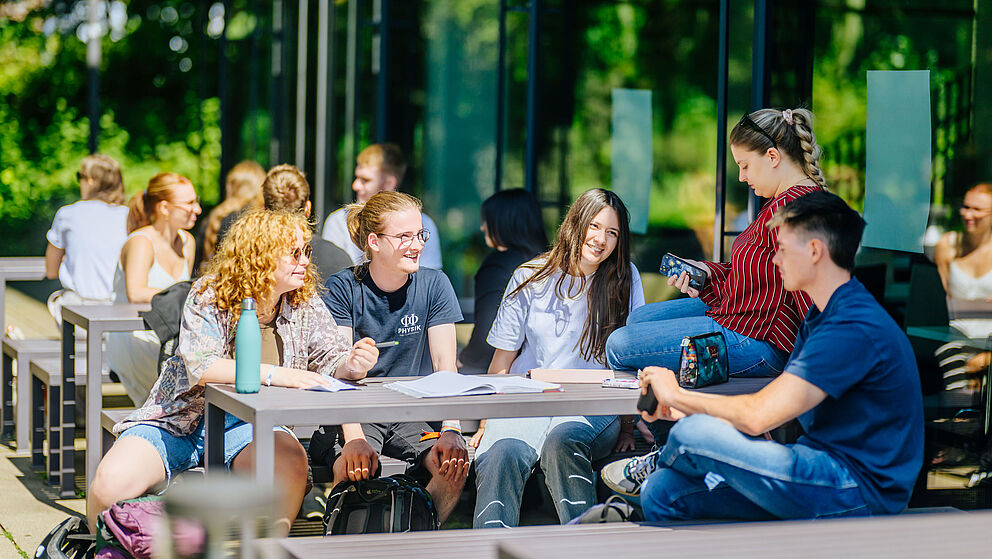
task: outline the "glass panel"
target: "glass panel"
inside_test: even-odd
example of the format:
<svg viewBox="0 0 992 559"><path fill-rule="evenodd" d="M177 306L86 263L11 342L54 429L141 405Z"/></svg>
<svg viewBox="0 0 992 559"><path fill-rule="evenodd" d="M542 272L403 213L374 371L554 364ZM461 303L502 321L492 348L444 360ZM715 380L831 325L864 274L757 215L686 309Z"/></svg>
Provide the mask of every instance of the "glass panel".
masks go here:
<svg viewBox="0 0 992 559"><path fill-rule="evenodd" d="M929 78L929 71L868 71L867 76L867 168L864 211L867 224L863 241L863 246L911 252L922 252L924 231L926 230L930 199L931 144Z"/></svg>

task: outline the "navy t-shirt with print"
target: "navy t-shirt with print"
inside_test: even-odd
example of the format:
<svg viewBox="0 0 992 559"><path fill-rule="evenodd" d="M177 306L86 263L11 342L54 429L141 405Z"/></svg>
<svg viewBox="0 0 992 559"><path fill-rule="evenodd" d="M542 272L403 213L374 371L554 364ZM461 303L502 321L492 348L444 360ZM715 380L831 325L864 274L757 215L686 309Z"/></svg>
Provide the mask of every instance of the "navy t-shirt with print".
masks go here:
<svg viewBox="0 0 992 559"><path fill-rule="evenodd" d="M784 371L804 379L827 393L825 400L798 418L806 434L797 442L826 452L846 466L858 483L864 498L874 515L900 512L907 504L922 463L923 453L923 418L921 390L918 371L912 348L904 333L857 279L852 278L833 293L822 312L812 306L800 328L792 355Z"/></svg>
<svg viewBox="0 0 992 559"><path fill-rule="evenodd" d="M354 341L368 336L377 342L398 341L399 345L380 349L378 363L369 371L368 376L414 376L431 373L427 330L434 326L462 321L462 316L456 295L447 277L442 271L420 267L419 271L411 275L407 283L395 292L387 293L378 288L366 270L361 280L355 278L354 268L347 268L331 276L326 283L327 291L322 297L337 325L352 327Z"/></svg>

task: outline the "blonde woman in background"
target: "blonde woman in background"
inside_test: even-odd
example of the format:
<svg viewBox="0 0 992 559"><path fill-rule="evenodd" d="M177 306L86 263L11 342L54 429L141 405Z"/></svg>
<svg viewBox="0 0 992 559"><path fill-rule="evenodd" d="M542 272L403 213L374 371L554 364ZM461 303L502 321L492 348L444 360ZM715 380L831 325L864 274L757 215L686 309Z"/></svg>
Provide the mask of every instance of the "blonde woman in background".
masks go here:
<svg viewBox="0 0 992 559"><path fill-rule="evenodd" d="M128 224L129 236L120 253L120 259L114 279L114 304L148 303L155 293L175 283L190 280L195 250L195 242L188 230L194 225L201 212L198 198L190 179L174 173L160 173L150 180L146 189L134 195L129 205ZM106 349L107 362L120 378L131 400L137 405L145 401L158 376L158 360L160 341L152 330L132 332L120 332L108 334Z"/></svg>
<svg viewBox="0 0 992 559"><path fill-rule="evenodd" d="M245 208L258 208L262 206L261 191L261 186L266 176L266 172L262 166L253 161L246 160L235 165L228 173L225 180L225 199L210 212L203 227L202 242L202 247L198 256L200 262L208 261L215 254L217 245L222 235L233 222L234 218ZM230 216L235 216L230 219L224 219Z"/></svg>
<svg viewBox="0 0 992 559"><path fill-rule="evenodd" d="M127 234L125 225L128 209L124 204L124 190L120 166L113 158L100 154L94 154L84 158L76 175L79 182L81 200L58 209L46 237L48 241L46 252L46 278L59 279L63 289L49 296L48 307L57 324L61 327L61 309L64 304L108 304L111 300L114 271Z"/></svg>

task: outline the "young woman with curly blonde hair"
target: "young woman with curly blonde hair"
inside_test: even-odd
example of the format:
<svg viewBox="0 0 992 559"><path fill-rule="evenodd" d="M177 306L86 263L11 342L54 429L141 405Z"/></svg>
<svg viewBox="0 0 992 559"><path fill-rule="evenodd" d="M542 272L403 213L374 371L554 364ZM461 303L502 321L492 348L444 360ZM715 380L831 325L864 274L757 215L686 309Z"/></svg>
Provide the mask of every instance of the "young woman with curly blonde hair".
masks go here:
<svg viewBox="0 0 992 559"><path fill-rule="evenodd" d="M378 352L368 337L353 344L339 333L334 320L318 296L314 266L309 262L311 229L301 213L257 211L244 216L235 223L203 277L194 284L185 303L176 354L168 360L146 403L113 428L118 440L99 464L87 496L87 513L92 531L98 514L117 501L140 496L177 473L202 464L204 455L203 388L206 382L233 383L235 375L234 342L242 298L251 297L256 301L258 318L262 331L262 364L259 379L267 386L306 388L329 383L327 377L359 379L377 362ZM307 455L301 444L287 431L278 427L275 440L275 473L283 489L276 528L286 534L305 494L307 482ZM225 459L230 469L246 472L251 470L251 452L241 452L251 444L253 426L228 415L225 422Z"/></svg>

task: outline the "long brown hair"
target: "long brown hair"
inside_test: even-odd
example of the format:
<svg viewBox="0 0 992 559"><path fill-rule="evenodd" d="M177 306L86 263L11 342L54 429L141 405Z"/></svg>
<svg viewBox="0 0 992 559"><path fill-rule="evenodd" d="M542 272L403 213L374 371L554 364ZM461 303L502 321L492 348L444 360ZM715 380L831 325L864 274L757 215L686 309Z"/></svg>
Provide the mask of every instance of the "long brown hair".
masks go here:
<svg viewBox="0 0 992 559"><path fill-rule="evenodd" d="M605 363L605 346L608 336L616 329L624 326L629 312L633 276L630 258L629 214L620 197L613 192L597 188L585 192L572 204L558 230L556 242L551 250L523 266L536 268L536 272L506 296L513 297L530 284L546 279L556 272L562 272L555 285L555 295L560 298L574 298L575 294L585 292L588 312L580 338L575 345L584 359ZM581 254L589 226L598 213L608 207L616 211L620 232L615 249L598 267L591 280L583 274L580 268ZM564 285L567 277L568 287Z"/></svg>
<svg viewBox="0 0 992 559"><path fill-rule="evenodd" d="M213 209L208 216L204 232L203 259L208 261L216 251L216 246L219 229L224 218L232 213L241 209L251 202L254 208L261 207L260 194L261 185L266 175L262 166L255 162L246 160L235 165L228 173L225 179L225 187L226 195L225 200Z"/></svg>

